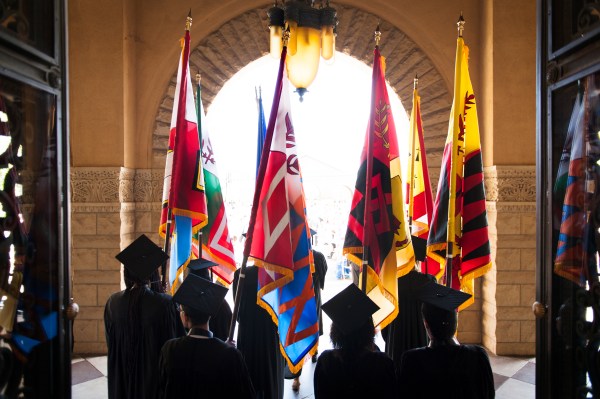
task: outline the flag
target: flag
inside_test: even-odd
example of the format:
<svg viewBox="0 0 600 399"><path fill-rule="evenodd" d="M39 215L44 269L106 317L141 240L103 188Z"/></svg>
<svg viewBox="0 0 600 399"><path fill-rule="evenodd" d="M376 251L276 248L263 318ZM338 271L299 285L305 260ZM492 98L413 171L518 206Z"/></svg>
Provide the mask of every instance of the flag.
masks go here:
<svg viewBox="0 0 600 399"><path fill-rule="evenodd" d="M262 184L256 183L260 190L254 226L249 227L252 231L252 240L249 254L258 268L258 304L269 312L273 320L277 324L282 352L292 373L298 372L302 367L305 355L316 353L319 335L318 320L311 273L313 268L312 253L310 246L310 235L307 223L301 173L297 154L295 136L291 118L288 82L287 78L281 72L281 95L278 108L273 110L277 113L274 125L272 116L268 129L273 131L272 138L268 154L263 154L263 161L266 165Z"/></svg>
<svg viewBox="0 0 600 399"><path fill-rule="evenodd" d="M597 144L589 124L594 118L589 115L592 108L593 94L595 88L593 75L587 81L585 92L577 96L571 117L554 187L554 196L553 203L560 204L555 211L555 220L559 221L558 241L554 263L554 269L555 273L584 287L589 278L590 271L596 274L597 263L594 230L589 219L595 192L593 186L595 177L585 171L594 171L597 167L598 156L597 151Z"/></svg>
<svg viewBox="0 0 600 399"><path fill-rule="evenodd" d="M407 192L406 201L408 208L409 223L411 227L411 235L420 239L426 241L428 237L433 209L433 202L424 142L424 133L420 110L420 97L415 83L413 94L413 105L410 118L409 143L410 152L408 157L409 173L407 181ZM440 265L433 258L427 258L420 263L422 273L432 274L438 278L440 277Z"/></svg>
<svg viewBox="0 0 600 399"><path fill-rule="evenodd" d="M256 170L257 176L259 167L266 134L266 126L262 98L262 94L260 86L258 89L257 103L258 111L258 118L257 141L257 159Z"/></svg>
<svg viewBox="0 0 600 399"><path fill-rule="evenodd" d="M159 233L162 237L171 234L171 248L169 272L169 280L173 294L182 280L184 271L191 259L192 253L192 238L207 222L207 210L204 186L204 180L193 90L189 70L189 63L190 41L189 29L186 29L178 70L177 81L165 170L161 217ZM170 210L174 219L171 230L167 232L167 220L169 216Z"/></svg>
<svg viewBox="0 0 600 399"><path fill-rule="evenodd" d="M374 324L383 328L395 318L398 312L397 278L407 274L414 266L414 254L405 218L399 152L395 126L391 111L385 80L385 63L376 47L374 54L371 108L371 112L351 207L343 251L349 260L357 264L362 264L363 246L368 243L368 261L366 294L381 308L373 316ZM368 165L372 158L371 176L367 176ZM366 204L367 186L370 193L370 202ZM365 221L365 206L367 206L368 215ZM369 151L369 142L372 147Z"/></svg>
<svg viewBox="0 0 600 399"><path fill-rule="evenodd" d="M202 256L196 251L195 256L211 260L218 264L211 269L217 277L228 285L232 283L236 267L233 244L230 239L225 208L212 145L210 139L208 130L204 122L205 116L201 96L201 89L200 82L197 82L196 100L199 138L202 151L202 165L204 173L204 178L207 213L207 224L201 229Z"/></svg>
<svg viewBox="0 0 600 399"><path fill-rule="evenodd" d="M464 45L463 37L458 37L457 42L454 97L449 122L448 135L443 155L441 171L428 240L427 254L441 264L445 270L448 242L452 244L452 253L454 257L452 269L452 287L473 295L473 297L462 305L460 309L464 309L473 303L474 299L474 279L491 269L491 254L489 241L484 186L482 158L475 97L468 70L468 47Z"/></svg>

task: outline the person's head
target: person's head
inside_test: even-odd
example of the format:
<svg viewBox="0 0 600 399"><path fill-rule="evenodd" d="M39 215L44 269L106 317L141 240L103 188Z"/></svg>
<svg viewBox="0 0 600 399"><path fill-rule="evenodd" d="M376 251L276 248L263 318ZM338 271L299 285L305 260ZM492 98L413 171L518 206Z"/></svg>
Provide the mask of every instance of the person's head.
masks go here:
<svg viewBox="0 0 600 399"><path fill-rule="evenodd" d="M189 273L174 294L173 300L181 306L181 318L185 328L200 327L207 329L207 324L211 316L216 315L220 307L223 302L228 289L213 283L194 274Z"/></svg>
<svg viewBox="0 0 600 399"><path fill-rule="evenodd" d="M334 323L331 324L330 337L331 341L335 349L340 349L346 352L357 352L363 349L372 350L374 342L375 330L372 318L370 316L365 323L361 326L349 333L343 333L341 329Z"/></svg>
<svg viewBox="0 0 600 399"><path fill-rule="evenodd" d="M424 320L426 329L429 336L432 341L440 341L452 339L456 333L457 325L457 314L455 310L447 310L430 304L426 302L422 304L422 313Z"/></svg>
<svg viewBox="0 0 600 399"><path fill-rule="evenodd" d="M139 278L136 274L132 273L128 267L124 267L124 280L127 290L129 290L135 286L143 286L149 284L150 280L150 278L149 277L144 279Z"/></svg>
<svg viewBox="0 0 600 399"><path fill-rule="evenodd" d="M186 305L180 305L181 311L181 318L184 325L188 328L195 326L200 326L204 325L209 322L211 316L201 311Z"/></svg>

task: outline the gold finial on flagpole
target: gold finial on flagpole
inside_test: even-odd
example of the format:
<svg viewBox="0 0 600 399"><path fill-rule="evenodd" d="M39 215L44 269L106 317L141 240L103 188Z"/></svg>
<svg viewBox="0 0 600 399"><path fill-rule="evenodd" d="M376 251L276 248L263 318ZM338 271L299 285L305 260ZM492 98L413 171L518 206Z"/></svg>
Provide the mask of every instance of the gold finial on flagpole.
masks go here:
<svg viewBox="0 0 600 399"><path fill-rule="evenodd" d="M376 29L374 33L375 44L378 48L380 43L381 37L380 24L379 21Z"/></svg>
<svg viewBox="0 0 600 399"><path fill-rule="evenodd" d="M197 84L200 85L201 81L201 75L202 74L198 73L196 75Z"/></svg>
<svg viewBox="0 0 600 399"><path fill-rule="evenodd" d="M418 73L416 73L415 76L414 80L414 84L413 89L415 90L417 89L418 81Z"/></svg>
<svg viewBox="0 0 600 399"><path fill-rule="evenodd" d="M189 31L191 27L192 23L192 19L191 8L190 9L188 15L186 19L186 31Z"/></svg>
<svg viewBox="0 0 600 399"><path fill-rule="evenodd" d="M282 42L284 47L287 47L290 36L290 31L289 24L283 32L282 38Z"/></svg>
<svg viewBox="0 0 600 399"><path fill-rule="evenodd" d="M464 28L465 20L464 20L462 11L461 10L460 16L457 22L458 36L461 37L463 36L463 32Z"/></svg>

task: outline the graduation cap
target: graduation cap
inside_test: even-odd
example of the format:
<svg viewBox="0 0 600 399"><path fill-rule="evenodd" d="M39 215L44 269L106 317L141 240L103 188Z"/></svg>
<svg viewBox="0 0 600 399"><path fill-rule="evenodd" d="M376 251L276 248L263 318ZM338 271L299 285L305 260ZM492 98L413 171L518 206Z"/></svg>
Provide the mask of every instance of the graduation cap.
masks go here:
<svg viewBox="0 0 600 399"><path fill-rule="evenodd" d="M141 280L145 280L162 264L168 259L168 255L158 246L147 237L146 235L142 234L125 249L115 256L132 274Z"/></svg>
<svg viewBox="0 0 600 399"><path fill-rule="evenodd" d="M450 311L455 311L458 307L471 298L471 295L431 281L421 286L422 287L415 293L418 299L431 305Z"/></svg>
<svg viewBox="0 0 600 399"><path fill-rule="evenodd" d="M197 271L209 268L209 267L213 267L219 265L213 261L201 258L197 259L195 259L190 261L188 265L188 268L192 270Z"/></svg>
<svg viewBox="0 0 600 399"><path fill-rule="evenodd" d="M217 313L227 293L228 289L222 286L215 284L210 281L189 273L175 293L173 297L174 301L182 305L189 307L198 311L212 316Z"/></svg>
<svg viewBox="0 0 600 399"><path fill-rule="evenodd" d="M345 334L351 333L363 325L379 308L373 301L354 284L351 284L328 301L322 305L322 310L331 318L333 323Z"/></svg>
<svg viewBox="0 0 600 399"><path fill-rule="evenodd" d="M427 240L419 237L413 236L411 236L414 251L415 257L416 260L420 261L424 261L426 258L426 252Z"/></svg>

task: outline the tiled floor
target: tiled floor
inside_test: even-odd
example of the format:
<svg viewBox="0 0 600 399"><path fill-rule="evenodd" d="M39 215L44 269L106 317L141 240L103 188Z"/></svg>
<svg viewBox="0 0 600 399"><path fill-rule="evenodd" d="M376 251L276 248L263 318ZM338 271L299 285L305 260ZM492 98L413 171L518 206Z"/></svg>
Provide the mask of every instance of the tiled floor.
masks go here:
<svg viewBox="0 0 600 399"><path fill-rule="evenodd" d="M535 399L535 361L531 359L490 356L494 377L497 399ZM72 369L72 399L107 399L106 356L81 359L80 358L73 360ZM309 360L305 365L300 379L301 383L299 392L295 393L291 387L291 380L285 380L285 392L284 399L295 399L314 398L312 380L315 365Z"/></svg>
<svg viewBox="0 0 600 399"><path fill-rule="evenodd" d="M535 359L525 358L502 357L490 355L490 359L494 376L497 399L535 399ZM72 399L107 399L107 364L105 356L98 357L78 358L73 360L72 367ZM299 392L294 392L291 387L293 380L286 380L284 399L295 399L314 398L312 381L315 365L310 360L305 363L300 380L301 384ZM333 272L327 275L326 289L323 293L323 303L349 284L350 280L336 280ZM321 351L332 347L326 334L320 338L319 347ZM324 331L329 331L330 319L324 315ZM376 338L376 343L380 348L384 348L384 343L379 334Z"/></svg>

